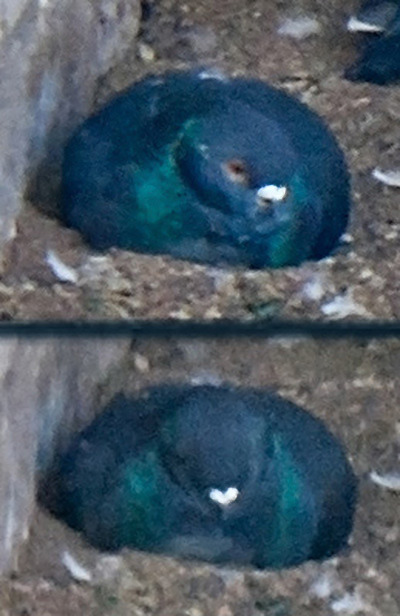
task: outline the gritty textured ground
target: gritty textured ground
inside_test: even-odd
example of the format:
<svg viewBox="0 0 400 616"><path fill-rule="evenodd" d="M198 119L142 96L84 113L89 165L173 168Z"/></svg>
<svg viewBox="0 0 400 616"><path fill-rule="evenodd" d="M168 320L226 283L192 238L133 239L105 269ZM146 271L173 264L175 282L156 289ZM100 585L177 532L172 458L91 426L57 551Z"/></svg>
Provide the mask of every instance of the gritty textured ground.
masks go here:
<svg viewBox="0 0 400 616"><path fill-rule="evenodd" d="M400 591L398 581L400 566L400 522L399 493L375 485L369 477L370 471L399 473L400 429L398 410L400 403L400 342L389 341L385 343L327 342L299 339L256 342L242 341L151 341L134 343L126 360L100 389L100 407L117 391L134 392L150 384L167 381L214 382L226 381L238 384L271 387L324 419L332 431L342 439L360 481L360 496L356 522L349 552L323 563L308 563L295 569L279 572L229 569L153 556L129 550L119 555L102 554L88 547L79 536L41 511L37 512L30 540L19 560L19 570L11 579L0 584L0 612L2 616L76 616L80 615L129 616L327 616L356 614L367 616L397 616L400 612ZM66 550L84 570L71 572L60 561ZM79 583L73 575L83 577Z"/></svg>
<svg viewBox="0 0 400 616"><path fill-rule="evenodd" d="M350 241L333 256L319 263L308 263L298 268L257 272L229 268L215 269L165 257L146 256L117 250L97 255L84 244L77 233L64 228L56 221L29 205L19 220L17 236L5 252L0 269L0 318L4 320L19 319L164 319L169 318L211 320L223 317L247 320L276 317L303 319L400 319L400 231L399 188L389 188L371 177L373 168L394 169L400 167L400 86L383 87L349 83L342 78L343 70L356 56L355 39L345 32L344 24L356 1L301 0L294 5L288 0L223 0L219 2L166 0L150 1L144 5L144 21L138 46L120 69L108 77L99 89L98 106L136 80L149 73L201 65L218 67L232 74L257 76L299 97L325 118L345 150L353 178L354 208L350 230ZM317 20L319 32L305 39L297 40L277 33L281 24L300 13ZM60 260L74 269L68 274L72 282L61 282L46 262L47 250L52 250Z"/></svg>

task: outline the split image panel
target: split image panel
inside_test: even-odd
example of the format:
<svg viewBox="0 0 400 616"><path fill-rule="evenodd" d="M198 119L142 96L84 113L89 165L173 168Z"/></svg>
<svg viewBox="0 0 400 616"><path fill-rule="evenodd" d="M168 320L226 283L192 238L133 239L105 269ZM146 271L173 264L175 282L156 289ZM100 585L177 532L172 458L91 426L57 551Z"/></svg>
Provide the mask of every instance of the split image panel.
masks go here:
<svg viewBox="0 0 400 616"><path fill-rule="evenodd" d="M0 161L2 193L0 316L3 320L149 320L216 321L229 318L247 322L277 319L317 321L394 321L400 317L398 183L399 104L395 73L387 88L357 67L346 72L355 59L371 52L386 67L390 57L396 66L398 53L379 53L380 45L396 45L396 3L368 3L364 10L340 0L327 6L307 4L296 13L290 3L271 2L245 6L235 0L216 8L208 3L150 2L142 8L136 0L126 0L120 12L100 14L96 8L77 8L73 3L45 4L43 17L29 27L5 36L3 157Z"/></svg>
<svg viewBox="0 0 400 616"><path fill-rule="evenodd" d="M398 611L398 467L399 343L395 341L314 341L303 338L255 341L190 339L165 340L50 339L39 341L0 341L4 367L1 388L2 443L1 447L2 571L15 570L13 578L2 581L2 603L16 611L25 602L39 611L59 614L59 605L78 593L80 609L113 613L117 606L122 614L146 608L149 613L178 613L198 609L214 615L227 610L234 614L283 609L302 614L339 613L349 606L387 616ZM351 522L351 498L358 493L353 528ZM358 481L356 493L350 466Z"/></svg>

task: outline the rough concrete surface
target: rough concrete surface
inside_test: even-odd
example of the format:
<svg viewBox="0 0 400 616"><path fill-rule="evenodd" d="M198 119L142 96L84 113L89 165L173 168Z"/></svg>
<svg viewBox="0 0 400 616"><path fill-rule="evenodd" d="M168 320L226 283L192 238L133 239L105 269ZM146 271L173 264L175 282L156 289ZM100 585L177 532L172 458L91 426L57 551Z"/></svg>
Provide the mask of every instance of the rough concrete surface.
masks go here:
<svg viewBox="0 0 400 616"><path fill-rule="evenodd" d="M319 342L303 339L292 340L242 341L208 341L196 340L135 342L125 358L98 390L99 409L117 391L123 389L129 393L151 384L167 381L213 382L226 381L238 384L271 387L325 420L330 429L341 438L360 481L360 496L355 527L349 551L323 563L311 563L283 572L257 572L250 569L219 568L198 563L152 556L128 550L118 555L102 554L88 547L80 537L42 511L38 511L33 524L31 537L19 559L19 568L11 579L0 584L0 606L3 614L9 616L43 614L54 616L86 614L112 616L296 616L327 616L357 614L364 616L398 616L400 609L398 574L400 567L400 526L399 493L375 484L370 478L370 472L399 474L400 430L398 410L400 403L399 369L400 342ZM65 552L77 562L72 565Z"/></svg>
<svg viewBox="0 0 400 616"><path fill-rule="evenodd" d="M52 193L66 136L92 108L95 90L100 79L120 61L134 40L138 29L140 10L139 0L1 0L0 5L0 138L1 144L0 167L0 245L17 234L16 218L23 206L23 194L29 187L33 175L40 167L40 182L31 187L32 192L44 199Z"/></svg>
<svg viewBox="0 0 400 616"><path fill-rule="evenodd" d="M85 421L94 416L97 389L99 381L105 378L126 351L129 341L113 341L91 340L79 341L58 339L32 342L19 338L1 339L0 344L0 574L13 566L20 545L27 537L34 504L35 482L38 471L44 471L51 463L53 452L65 442L72 431L80 428Z"/></svg>
<svg viewBox="0 0 400 616"><path fill-rule="evenodd" d="M333 256L318 263L307 263L300 267L256 272L238 268L212 268L164 257L114 250L99 255L85 245L78 233L69 230L43 211L57 211L56 196L49 200L36 194L35 206L26 206L18 220L15 239L7 246L0 270L0 319L91 319L169 318L211 320L225 317L249 320L275 317L320 320L337 319L400 319L399 188L386 186L371 176L375 166L385 170L400 168L400 86L383 87L346 82L341 75L357 54L357 39L345 31L345 21L358 3L345 1L300 0L294 5L288 0L226 0L217 3L206 0L149 0L143 4L143 17L138 43L132 47L123 60L100 81L94 103L96 108L133 82L150 73L201 65L216 66L230 74L257 76L300 98L323 116L338 138L345 151L353 177L354 208L347 242ZM74 55L77 63L75 85L77 99L67 103L68 118L86 113L87 93L81 92L84 70L97 72L89 50L81 63ZM58 132L60 122L48 121L44 110L39 125L47 136L42 145L52 159L67 129ZM69 282L62 282L45 258L50 249L61 261L72 268ZM116 38L114 52L118 47L119 27L127 29L133 4L125 0L126 15L110 27ZM292 20L300 17L311 32L305 39L290 36ZM51 190L53 175L44 168L34 187ZM20 147L18 133L13 132L4 147L13 155ZM48 45L40 57L39 65L48 66ZM93 11L94 4L87 1L77 4ZM42 67L42 82L47 83L50 74ZM56 10L57 3L47 3L48 11ZM78 18L72 19L74 28L81 24ZM67 85L66 73L62 72L62 83ZM18 165L13 164L11 174L17 173ZM87 17L85 34L92 22ZM100 6L115 7L115 3L104 3ZM23 70L15 60L15 71Z"/></svg>

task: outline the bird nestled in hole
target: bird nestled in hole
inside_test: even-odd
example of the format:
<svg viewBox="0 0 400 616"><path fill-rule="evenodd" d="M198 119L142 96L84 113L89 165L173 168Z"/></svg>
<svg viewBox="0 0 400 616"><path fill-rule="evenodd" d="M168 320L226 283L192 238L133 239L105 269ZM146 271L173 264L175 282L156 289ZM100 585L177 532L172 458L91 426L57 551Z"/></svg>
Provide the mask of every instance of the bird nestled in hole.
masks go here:
<svg viewBox="0 0 400 616"><path fill-rule="evenodd" d="M318 419L282 397L266 390L228 386L195 385L156 385L131 400L121 394L114 399L100 416L79 435L54 467L52 478L46 480L42 493L51 492L43 501L53 513L84 535L88 541L99 549L115 551L126 546L140 550L202 560L218 564L233 563L261 568L280 568L294 566L307 560L328 558L346 546L352 527L356 496L356 480L340 444Z"/></svg>
<svg viewBox="0 0 400 616"><path fill-rule="evenodd" d="M65 150L61 198L62 216L68 225L79 230L93 248L103 250L113 247L154 254L169 254L176 258L216 265L242 265L252 268L295 266L305 261L322 259L334 250L347 226L350 206L349 174L342 152L330 131L316 114L294 98L258 80L226 77L216 72L203 70L147 78L133 86L84 123L71 138Z"/></svg>

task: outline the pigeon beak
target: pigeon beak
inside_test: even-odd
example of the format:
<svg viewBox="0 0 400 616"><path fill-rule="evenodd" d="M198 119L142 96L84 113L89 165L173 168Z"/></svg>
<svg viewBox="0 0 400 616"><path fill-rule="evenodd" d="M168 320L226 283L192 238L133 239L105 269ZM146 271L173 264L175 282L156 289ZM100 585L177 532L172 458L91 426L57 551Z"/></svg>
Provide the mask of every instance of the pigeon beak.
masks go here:
<svg viewBox="0 0 400 616"><path fill-rule="evenodd" d="M239 490L234 487L229 487L224 491L216 489L211 489L209 492L209 496L211 500L223 508L227 507L237 500L239 494Z"/></svg>

